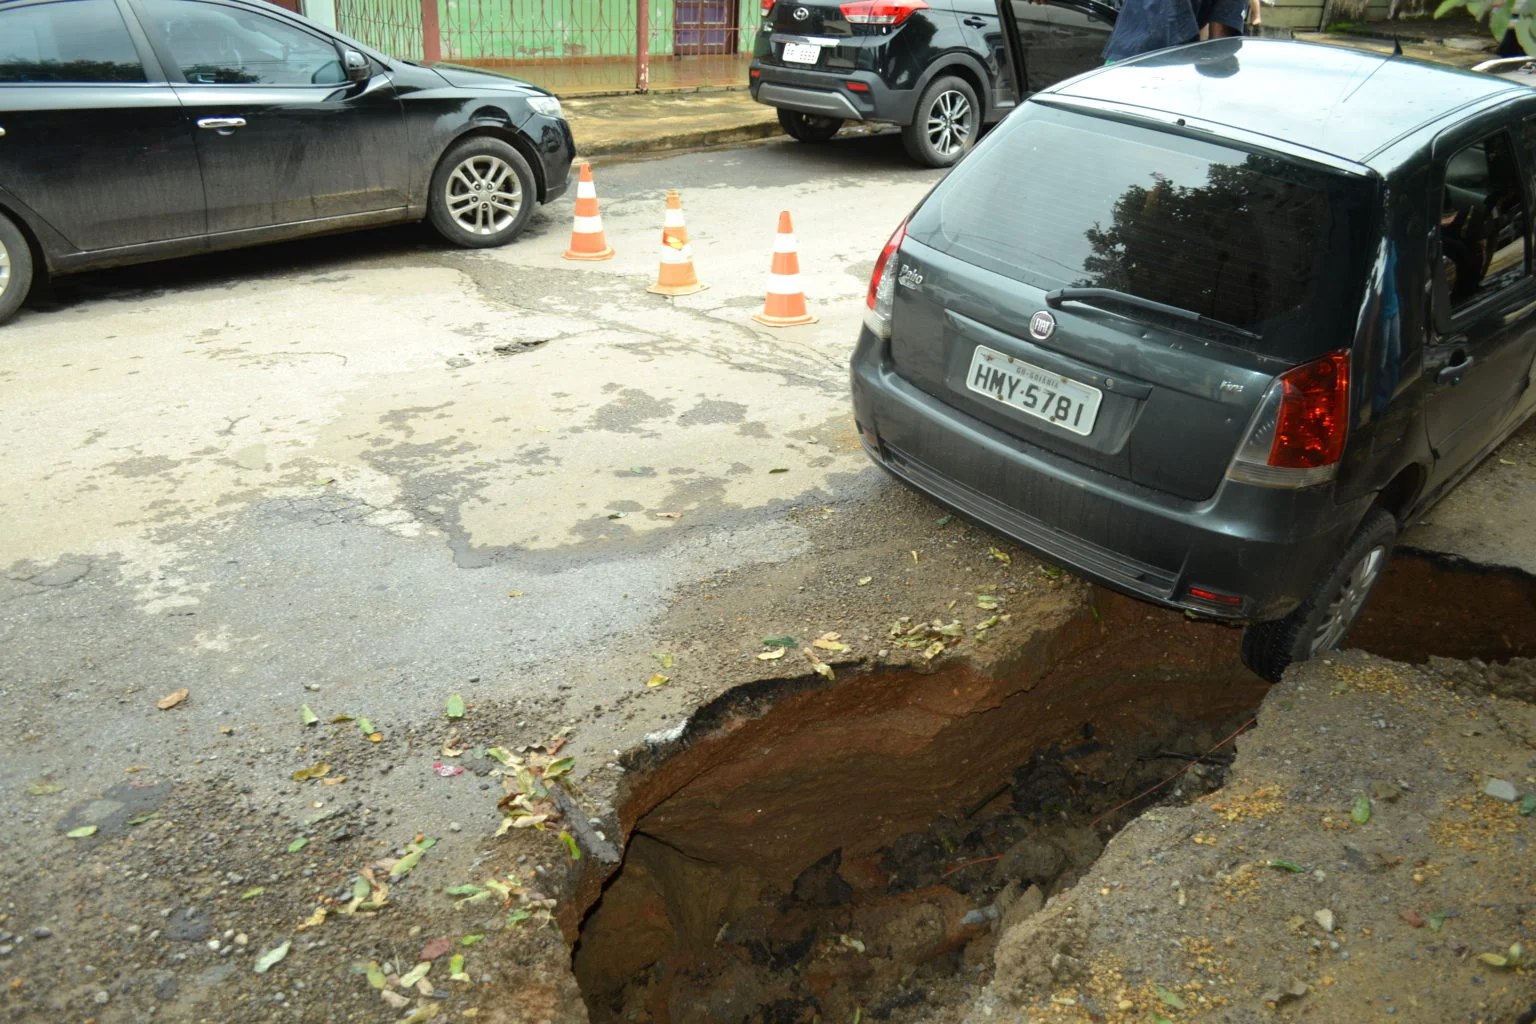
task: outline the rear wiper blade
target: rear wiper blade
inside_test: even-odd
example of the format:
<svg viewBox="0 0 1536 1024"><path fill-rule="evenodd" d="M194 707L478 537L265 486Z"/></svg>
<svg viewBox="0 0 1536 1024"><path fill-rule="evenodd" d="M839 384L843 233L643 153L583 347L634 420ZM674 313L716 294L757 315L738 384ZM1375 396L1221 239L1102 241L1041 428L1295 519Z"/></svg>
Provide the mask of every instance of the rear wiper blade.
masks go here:
<svg viewBox="0 0 1536 1024"><path fill-rule="evenodd" d="M1058 288L1045 296L1046 303L1053 308L1059 308L1063 302L1076 301L1091 305L1104 302L1109 302L1133 306L1162 314L1174 318L1230 332L1255 341L1262 340L1262 336L1255 332L1194 311L1162 303L1133 294L1114 289L1090 287Z"/></svg>

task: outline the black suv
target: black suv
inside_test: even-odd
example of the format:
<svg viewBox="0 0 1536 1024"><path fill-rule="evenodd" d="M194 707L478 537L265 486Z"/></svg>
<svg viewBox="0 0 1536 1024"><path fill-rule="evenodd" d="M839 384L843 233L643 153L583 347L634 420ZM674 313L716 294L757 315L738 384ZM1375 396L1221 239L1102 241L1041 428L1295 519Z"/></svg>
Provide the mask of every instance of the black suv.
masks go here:
<svg viewBox="0 0 1536 1024"><path fill-rule="evenodd" d="M1532 188L1536 167L1536 90L1498 78L1388 56L1289 42L1226 39L1163 51L1082 76L1032 97L933 190L880 254L851 371L856 420L870 455L899 478L1090 579L1158 603L1247 624L1242 654L1266 678L1341 642L1381 574L1399 531L1450 489L1536 409L1536 277L1532 277Z"/></svg>
<svg viewBox="0 0 1536 1024"><path fill-rule="evenodd" d="M574 145L557 99L543 90L503 76L443 64L428 68L386 56L266 3L235 0L0 0L0 322L17 310L35 273L63 273L423 218L454 244L478 247L508 243L523 229L536 203L551 201L565 191Z"/></svg>
<svg viewBox="0 0 1536 1024"><path fill-rule="evenodd" d="M1019 102L1016 82L995 0L857 0L839 5L802 4L786 0L763 0L763 14L749 74L754 99L777 108L784 131L804 143L829 140L847 120L902 124L905 147L915 160L934 167L950 166L973 145L983 125L998 121ZM1119 0L1050 0L1049 4L1012 0L1013 15L1019 31L1026 95L1103 63L1100 55L1114 22Z"/></svg>

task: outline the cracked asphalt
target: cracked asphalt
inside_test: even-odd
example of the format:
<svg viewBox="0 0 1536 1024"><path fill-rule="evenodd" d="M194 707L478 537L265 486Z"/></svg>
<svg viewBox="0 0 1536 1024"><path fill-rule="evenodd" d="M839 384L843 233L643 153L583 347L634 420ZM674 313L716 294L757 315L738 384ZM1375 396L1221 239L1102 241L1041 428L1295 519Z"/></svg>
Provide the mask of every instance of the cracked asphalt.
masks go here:
<svg viewBox="0 0 1536 1024"><path fill-rule="evenodd" d="M602 264L564 262L571 202L541 210L515 246L477 253L444 248L422 229L358 234L63 279L0 335L0 460L9 482L0 499L0 724L13 740L0 809L36 829L56 822L21 793L23 779L47 779L84 798L122 782L125 768L148 764L179 780L214 775L233 757L253 782L286 781L283 733L306 701L322 714L365 714L387 732L437 718L447 693L511 703L554 725L634 697L637 679L612 677L613 659L643 653L676 588L739 568L780 563L812 549L814 529L792 513L832 503L878 503L894 489L860 453L846 402L846 364L873 259L891 229L938 177L903 160L898 139L884 135L817 149L784 143L595 168L605 227L618 258ZM818 324L776 332L757 326L779 210L795 215L805 287ZM652 295L665 190L680 189L704 292L674 300ZM682 694L648 693L642 712L584 732L576 749L612 750L685 714ZM428 798L412 811L421 830L440 830L456 812ZM155 709L158 698L185 687L192 696L172 714ZM931 526L925 503L904 503Z"/></svg>

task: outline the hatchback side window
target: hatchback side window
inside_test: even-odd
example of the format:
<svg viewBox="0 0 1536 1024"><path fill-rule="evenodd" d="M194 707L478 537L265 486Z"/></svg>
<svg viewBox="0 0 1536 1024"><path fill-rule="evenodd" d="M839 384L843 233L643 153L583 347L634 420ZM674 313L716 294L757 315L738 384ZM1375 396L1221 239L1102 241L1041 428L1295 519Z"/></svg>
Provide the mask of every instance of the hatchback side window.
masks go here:
<svg viewBox="0 0 1536 1024"><path fill-rule="evenodd" d="M1442 264L1453 311L1523 280L1529 274L1527 200L1513 141L1509 133L1501 132L1457 152L1446 162L1440 225Z"/></svg>
<svg viewBox="0 0 1536 1024"><path fill-rule="evenodd" d="M174 0L149 0L145 5L150 23L163 42L175 67L189 84L334 85L346 82L346 75L333 44L292 24L258 13L215 4Z"/></svg>
<svg viewBox="0 0 1536 1024"><path fill-rule="evenodd" d="M0 9L0 83L63 83L146 82L143 64L117 7L111 0L66 0L57 2Z"/></svg>

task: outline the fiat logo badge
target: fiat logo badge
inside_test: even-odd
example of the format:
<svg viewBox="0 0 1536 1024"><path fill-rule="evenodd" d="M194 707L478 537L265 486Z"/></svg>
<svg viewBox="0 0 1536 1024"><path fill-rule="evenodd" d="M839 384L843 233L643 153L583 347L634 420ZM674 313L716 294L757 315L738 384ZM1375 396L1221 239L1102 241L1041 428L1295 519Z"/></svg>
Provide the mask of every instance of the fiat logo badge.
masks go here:
<svg viewBox="0 0 1536 1024"><path fill-rule="evenodd" d="M797 21L804 21L809 17L810 13L806 7L798 7L792 12L792 17Z"/></svg>
<svg viewBox="0 0 1536 1024"><path fill-rule="evenodd" d="M1046 311L1038 311L1031 318L1028 329L1030 336L1037 340L1046 340L1052 335L1056 327L1056 322L1052 314Z"/></svg>

